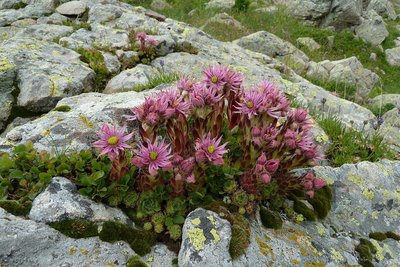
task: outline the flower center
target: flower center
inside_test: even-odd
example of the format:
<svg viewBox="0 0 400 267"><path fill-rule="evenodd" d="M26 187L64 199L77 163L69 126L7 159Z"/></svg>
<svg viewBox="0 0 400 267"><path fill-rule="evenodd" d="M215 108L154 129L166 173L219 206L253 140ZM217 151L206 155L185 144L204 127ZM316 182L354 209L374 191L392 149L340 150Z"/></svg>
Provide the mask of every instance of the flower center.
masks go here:
<svg viewBox="0 0 400 267"><path fill-rule="evenodd" d="M251 101L247 101L246 104L248 108L253 108L254 107L254 103Z"/></svg>
<svg viewBox="0 0 400 267"><path fill-rule="evenodd" d="M113 136L107 139L107 143L110 145L116 145L118 143L119 139L117 136Z"/></svg>
<svg viewBox="0 0 400 267"><path fill-rule="evenodd" d="M218 77L214 75L214 76L211 77L211 81L214 83L217 83L218 81Z"/></svg>
<svg viewBox="0 0 400 267"><path fill-rule="evenodd" d="M297 135L296 137L296 141L299 142L302 140L302 136L301 135Z"/></svg>
<svg viewBox="0 0 400 267"><path fill-rule="evenodd" d="M215 150L215 146L211 145L210 147L209 145L207 149L210 154L212 154Z"/></svg>
<svg viewBox="0 0 400 267"><path fill-rule="evenodd" d="M149 157L150 155L150 159L154 161L155 160L158 158L158 153L154 151L151 151Z"/></svg>

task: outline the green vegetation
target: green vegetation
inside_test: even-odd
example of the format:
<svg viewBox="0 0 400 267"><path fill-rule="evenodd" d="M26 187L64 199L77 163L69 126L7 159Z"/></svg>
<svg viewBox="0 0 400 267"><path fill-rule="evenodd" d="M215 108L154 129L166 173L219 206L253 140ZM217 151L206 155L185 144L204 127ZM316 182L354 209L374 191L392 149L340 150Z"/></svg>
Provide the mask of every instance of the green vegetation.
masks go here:
<svg viewBox="0 0 400 267"><path fill-rule="evenodd" d="M297 46L297 38L302 37L311 37L322 46L321 49L312 52L302 48L303 51L314 61L318 62L326 59L333 60L337 60L353 56L357 56L365 67L375 72L381 77L382 81L381 87L384 93L400 93L398 85L398 74L400 71L400 67L394 67L389 65L386 61L384 52L368 44L366 44L360 39L356 39L353 33L348 31L336 32L326 29L318 28L307 25L296 19L287 15L285 8L280 5L276 12L268 13L257 12L251 8L247 8L246 0L236 0L236 7L245 7L226 12L240 22L248 30L240 31L233 27L210 24L203 30L217 39L223 41L231 41L245 35L259 31L267 31L274 34L283 39ZM195 0L191 1L170 1L171 7L161 11L162 14L173 19L186 22L195 27L200 27L204 25L207 20L219 12L218 10L206 10L205 7L206 0ZM399 33L395 26L398 21L386 21L389 35L383 44L384 49L393 47L394 40L398 37ZM125 2L136 5L141 5L149 9L150 2L143 0L125 0ZM371 53L377 53L377 61L370 60ZM329 46L328 37L333 35L334 41L332 46ZM191 10L196 10L196 15L189 15Z"/></svg>
<svg viewBox="0 0 400 267"><path fill-rule="evenodd" d="M361 238L360 241L359 245L355 246L355 251L358 252L359 256L359 263L364 267L373 267L372 261L374 256L377 252L376 248L375 247L369 240Z"/></svg>
<svg viewBox="0 0 400 267"><path fill-rule="evenodd" d="M354 102L355 102L355 98L354 97L357 89L356 86L344 83L332 81L333 80L319 80L314 78L308 77L305 78L314 84L323 88L326 90L336 94L340 97L347 100Z"/></svg>
<svg viewBox="0 0 400 267"><path fill-rule="evenodd" d="M387 103L381 107L375 106L377 107L370 107L369 109L373 112L375 116L381 116L387 112L395 108L396 106L394 104L390 103Z"/></svg>
<svg viewBox="0 0 400 267"><path fill-rule="evenodd" d="M361 132L349 127L345 127L338 118L331 116L321 117L316 119L318 123L330 138L331 144L326 154L326 156L331 166L340 166L346 163L356 163L362 161L369 161L374 162L384 158L391 159L395 159L395 155L388 146L383 143L383 137L377 133L374 133L368 136Z"/></svg>
<svg viewBox="0 0 400 267"><path fill-rule="evenodd" d="M274 211L272 211L263 206L260 206L260 216L262 224L267 228L278 229L282 228L283 221L282 220L278 212Z"/></svg>
<svg viewBox="0 0 400 267"><path fill-rule="evenodd" d="M65 221L55 222L50 224L51 227L59 231L65 235L76 239L80 238L84 238L96 236L98 235L98 229L97 225L91 222L83 220L63 220Z"/></svg>
<svg viewBox="0 0 400 267"><path fill-rule="evenodd" d="M140 257L136 255L136 256L131 257L128 261L127 263L127 267L147 267L151 266L149 265L143 261Z"/></svg>
<svg viewBox="0 0 400 267"><path fill-rule="evenodd" d="M94 70L96 74L95 83L95 91L100 92L104 89L108 81L111 79L112 75L108 70L106 66L105 60L103 54L99 51L95 49L90 49L78 48L77 51L81 56L81 60L86 63L89 64L90 68Z"/></svg>
<svg viewBox="0 0 400 267"><path fill-rule="evenodd" d="M166 73L162 71L159 75L152 76L148 77L149 81L145 84L141 84L137 85L129 91L134 91L139 92L150 89L154 88L162 84L176 82L179 78L178 74L174 73Z"/></svg>
<svg viewBox="0 0 400 267"><path fill-rule="evenodd" d="M22 2L19 2L13 5L13 8L16 9L21 9L26 7L27 5L27 4L21 1Z"/></svg>
<svg viewBox="0 0 400 267"><path fill-rule="evenodd" d="M64 21L62 22L64 26L68 26L72 27L74 31L76 31L83 28L84 29L91 31L91 25L89 23L85 22L80 22L78 23L70 21Z"/></svg>

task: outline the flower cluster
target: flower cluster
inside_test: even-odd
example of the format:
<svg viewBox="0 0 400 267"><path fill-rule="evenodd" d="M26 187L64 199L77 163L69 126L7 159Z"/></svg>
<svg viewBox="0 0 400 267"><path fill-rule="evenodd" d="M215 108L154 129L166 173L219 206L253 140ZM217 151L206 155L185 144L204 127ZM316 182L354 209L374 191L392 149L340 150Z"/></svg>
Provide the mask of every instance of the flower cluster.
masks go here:
<svg viewBox="0 0 400 267"><path fill-rule="evenodd" d="M145 99L143 104L132 109L133 114L129 119L137 122L141 139L135 148L131 150L132 156L130 163L138 168L134 186L141 195L138 200L139 218L147 218L146 228L152 228L151 218L156 213L158 217L181 216L188 212L186 203L196 206L214 201L222 201L238 213L253 213L255 205L263 201L274 201L283 197L292 197L300 191L308 198L314 197L315 192L326 185L325 181L316 177L310 172L303 176L295 175L292 170L312 165L322 158L311 134L312 122L307 110L290 108L290 102L272 82L264 81L246 90L243 85L243 75L232 71L228 66L216 65L203 70L203 78L199 82L189 77L182 77L174 88L164 90ZM95 142L94 146L102 148L102 154L108 154L112 160L122 150L129 147L125 143L132 135L123 136L123 129L117 133L114 127L112 132L108 126L104 126L100 141ZM179 228L165 218L165 226L170 230ZM158 222L156 232L163 232L164 225ZM147 36L137 35L145 42ZM143 203L154 203L151 208Z"/></svg>
<svg viewBox="0 0 400 267"><path fill-rule="evenodd" d="M157 41L154 39L150 37L144 32L138 32L136 35L137 40L140 42L140 51L144 51L149 47L153 47L157 45Z"/></svg>

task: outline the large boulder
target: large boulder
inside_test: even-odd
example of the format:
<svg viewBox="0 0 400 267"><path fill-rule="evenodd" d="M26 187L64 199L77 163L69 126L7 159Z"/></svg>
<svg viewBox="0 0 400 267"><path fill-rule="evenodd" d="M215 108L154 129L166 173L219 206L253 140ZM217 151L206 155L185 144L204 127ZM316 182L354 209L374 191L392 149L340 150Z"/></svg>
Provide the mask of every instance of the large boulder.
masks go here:
<svg viewBox="0 0 400 267"><path fill-rule="evenodd" d="M385 23L380 15L378 15L375 11L371 10L361 24L355 28L355 31L358 36L366 42L372 44L373 46L377 46L381 44L389 35L389 33L386 27Z"/></svg>
<svg viewBox="0 0 400 267"><path fill-rule="evenodd" d="M391 49L387 49L385 52L386 56L386 59L389 64L393 66L399 66L400 64L400 46Z"/></svg>
<svg viewBox="0 0 400 267"><path fill-rule="evenodd" d="M383 115L383 122L381 126L380 127L379 132L383 137L384 143L388 144L395 152L396 153L398 158L400 159L400 108L398 105L397 107L388 112Z"/></svg>
<svg viewBox="0 0 400 267"><path fill-rule="evenodd" d="M394 7L392 3L388 0L371 0L368 5L367 10L367 11L372 10L373 10L382 16L386 16L393 20L397 19L397 15Z"/></svg>
<svg viewBox="0 0 400 267"><path fill-rule="evenodd" d="M136 255L126 242L117 242L113 244L101 241L98 237L75 239L67 237L43 223L39 223L11 215L4 210L0 208L0 265L5 266L19 266L23 267L40 266L98 266L102 265L107 266L118 264L124 266L127 262L130 256Z"/></svg>
<svg viewBox="0 0 400 267"><path fill-rule="evenodd" d="M99 203L79 194L75 184L63 177L54 177L51 182L44 191L37 196L34 200L29 214L29 218L37 222L51 223L66 220L71 220L75 219L86 220L97 223L109 221L117 221L132 226L132 223L128 217L119 209L109 207L103 204Z"/></svg>
<svg viewBox="0 0 400 267"><path fill-rule="evenodd" d="M87 8L86 4L82 1L69 1L57 7L56 10L59 14L69 16L79 16L84 14Z"/></svg>
<svg viewBox="0 0 400 267"><path fill-rule="evenodd" d="M229 251L229 247L231 236L231 226L229 222L221 218L214 212L198 208L187 215L183 228L181 248L179 252L178 262L179 266L186 267L206 266L213 267L223 266L225 267L232 266L232 260Z"/></svg>

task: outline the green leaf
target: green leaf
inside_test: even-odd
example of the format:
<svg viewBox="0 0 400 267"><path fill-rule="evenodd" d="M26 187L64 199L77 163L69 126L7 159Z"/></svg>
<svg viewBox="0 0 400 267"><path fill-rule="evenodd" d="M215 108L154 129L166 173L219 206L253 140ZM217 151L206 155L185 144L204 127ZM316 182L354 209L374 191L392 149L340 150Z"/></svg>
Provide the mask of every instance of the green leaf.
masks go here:
<svg viewBox="0 0 400 267"><path fill-rule="evenodd" d="M172 226L174 223L174 218L170 217L167 217L165 220L165 225L168 227Z"/></svg>
<svg viewBox="0 0 400 267"><path fill-rule="evenodd" d="M0 156L0 172L4 172L16 167L15 164L16 163L12 160L10 158L8 154L4 154L1 158Z"/></svg>
<svg viewBox="0 0 400 267"><path fill-rule="evenodd" d="M183 224L185 222L185 218L182 216L178 216L180 215L176 216L173 218L173 223L176 224Z"/></svg>
<svg viewBox="0 0 400 267"><path fill-rule="evenodd" d="M21 170L12 170L10 173L9 178L12 179L20 179L24 178L23 173Z"/></svg>

